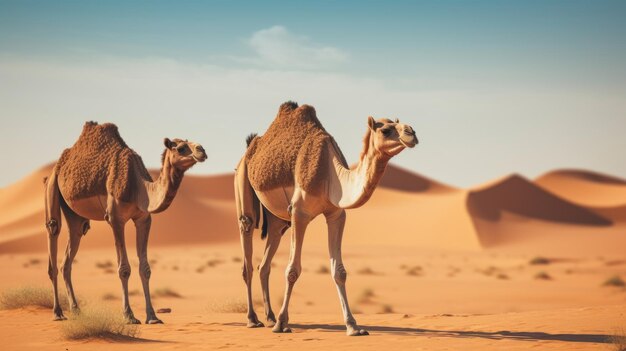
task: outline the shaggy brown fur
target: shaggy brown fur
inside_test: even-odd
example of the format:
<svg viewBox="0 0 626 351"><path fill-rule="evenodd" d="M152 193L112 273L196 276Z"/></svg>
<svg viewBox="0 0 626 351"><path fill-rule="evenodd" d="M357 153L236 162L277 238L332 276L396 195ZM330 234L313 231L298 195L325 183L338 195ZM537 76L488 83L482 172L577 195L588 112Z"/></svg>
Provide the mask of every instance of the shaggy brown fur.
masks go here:
<svg viewBox="0 0 626 351"><path fill-rule="evenodd" d="M306 192L318 193L324 187L320 186L324 180L325 168L328 164L327 160L326 143L336 143L326 131L318 119L314 107L307 105L299 106L291 101L282 104L275 119L264 134L251 140L246 155L249 179L252 187L260 191L270 190L282 186L294 186L294 178Z"/></svg>
<svg viewBox="0 0 626 351"><path fill-rule="evenodd" d="M153 181L145 167L140 156L127 146L119 134L117 127L113 124L107 123L99 125L95 122L87 122L84 126L81 134L76 142L70 149L65 149L55 167L55 171L63 181L64 196L69 200L73 200L111 193L114 197L126 202L132 201L132 190L134 186L135 172L142 179Z"/></svg>

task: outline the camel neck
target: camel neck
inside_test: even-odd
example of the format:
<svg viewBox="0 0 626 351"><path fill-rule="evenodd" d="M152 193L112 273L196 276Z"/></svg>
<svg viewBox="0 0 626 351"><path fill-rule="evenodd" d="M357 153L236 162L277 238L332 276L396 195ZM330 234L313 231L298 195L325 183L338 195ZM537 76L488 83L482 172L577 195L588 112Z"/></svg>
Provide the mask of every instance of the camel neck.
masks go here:
<svg viewBox="0 0 626 351"><path fill-rule="evenodd" d="M183 178L184 172L171 165L166 157L157 180L151 182L146 182L146 188L149 202L148 207L148 212L153 213L158 213L164 211L169 207L176 195Z"/></svg>
<svg viewBox="0 0 626 351"><path fill-rule="evenodd" d="M339 158L334 158L334 166L341 189L341 197L337 204L341 208L348 209L353 208L357 208L365 204L370 198L383 175L390 158L370 148L361 157L360 161L354 169L346 168Z"/></svg>

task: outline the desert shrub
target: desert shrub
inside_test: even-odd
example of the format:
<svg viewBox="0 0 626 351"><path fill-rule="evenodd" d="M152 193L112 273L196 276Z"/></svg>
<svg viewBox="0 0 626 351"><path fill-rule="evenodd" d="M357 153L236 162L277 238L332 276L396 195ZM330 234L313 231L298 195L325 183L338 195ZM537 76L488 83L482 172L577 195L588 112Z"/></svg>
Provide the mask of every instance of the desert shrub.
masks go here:
<svg viewBox="0 0 626 351"><path fill-rule="evenodd" d="M366 289L364 289L361 294L357 301L357 303L362 304L367 304L372 303L372 298L375 297L375 294L373 290L368 288Z"/></svg>
<svg viewBox="0 0 626 351"><path fill-rule="evenodd" d="M80 339L97 338L113 339L124 338L135 338L139 333L139 329L137 325L129 324L120 312L106 309L100 307L98 308L90 308L81 310L81 313L73 315L66 322L61 324L61 333L64 338L74 340Z"/></svg>

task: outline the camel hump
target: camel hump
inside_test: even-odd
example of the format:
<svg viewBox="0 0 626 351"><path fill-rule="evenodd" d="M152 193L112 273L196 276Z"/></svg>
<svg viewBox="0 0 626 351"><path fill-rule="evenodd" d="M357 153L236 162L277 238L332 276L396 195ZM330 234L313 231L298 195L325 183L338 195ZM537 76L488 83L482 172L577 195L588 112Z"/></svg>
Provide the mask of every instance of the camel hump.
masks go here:
<svg viewBox="0 0 626 351"><path fill-rule="evenodd" d="M283 186L293 186L296 180L303 180L305 184L315 184L318 180L317 176L319 168L323 166L324 149L323 145L327 145L326 141L330 137L318 119L314 107L309 105L298 106L295 102L290 101L282 104L275 119L263 135L252 140L246 154L248 173L251 184L256 190L263 191ZM298 160L311 163L301 168L297 166ZM304 172L301 178L296 178L295 174L300 171Z"/></svg>
<svg viewBox="0 0 626 351"><path fill-rule="evenodd" d="M86 122L81 134L73 146L63 152L56 165L56 169L63 182L62 186L64 194L71 200L101 195L111 194L115 197L124 201L132 199L136 179L152 180L141 159L133 150L128 147L120 135L117 126L111 123L98 124L97 122Z"/></svg>

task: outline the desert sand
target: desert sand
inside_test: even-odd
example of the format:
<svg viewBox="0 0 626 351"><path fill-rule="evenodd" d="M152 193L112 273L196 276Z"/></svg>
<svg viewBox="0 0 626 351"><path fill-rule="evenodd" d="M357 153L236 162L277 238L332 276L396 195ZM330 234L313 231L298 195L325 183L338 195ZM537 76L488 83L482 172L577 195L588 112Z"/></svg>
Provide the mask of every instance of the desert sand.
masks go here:
<svg viewBox="0 0 626 351"><path fill-rule="evenodd" d="M269 328L245 329L245 313L237 312L245 300L245 286L241 278L241 256L233 198L232 174L213 176L187 176L171 208L153 217L149 256L152 261L152 291L168 287L182 297L154 296L155 308L172 308L172 313L159 315L165 325L141 325L139 340L64 341L59 331L62 322L53 322L51 310L34 308L0 311L0 332L4 349L81 350L110 349L113 345L119 349L345 349L366 350L383 348L421 350L610 350L609 337L626 327L626 289L603 286L603 282L614 275L626 276L626 180L587 171L556 170L533 180L514 174L468 189L456 188L391 165L369 203L359 209L349 210L343 247L345 265L348 271L348 296L358 322L372 333L369 337L346 338L336 288L326 269L329 265L324 218L314 220L305 239L303 258L304 271L295 288L289 312L294 333L274 335ZM43 180L53 165L48 165L0 191L0 290L27 285L49 286L43 208ZM116 261L112 235L105 222L92 222L92 228L83 240L73 270L74 287L83 303L121 309L119 277L113 268L102 268ZM279 310L284 287L284 269L288 258L289 236L285 237L274 262L271 289L274 310ZM130 279L131 301L136 316L143 320L145 313L134 249L134 232L131 224L127 227L127 239L133 272ZM259 317L264 321L258 274L254 273L254 292ZM255 240L255 261L260 261L264 243L257 232ZM538 256L547 257L549 264L539 265L529 263ZM62 228L61 243L67 238L66 227ZM549 279L537 279L539 272Z"/></svg>

